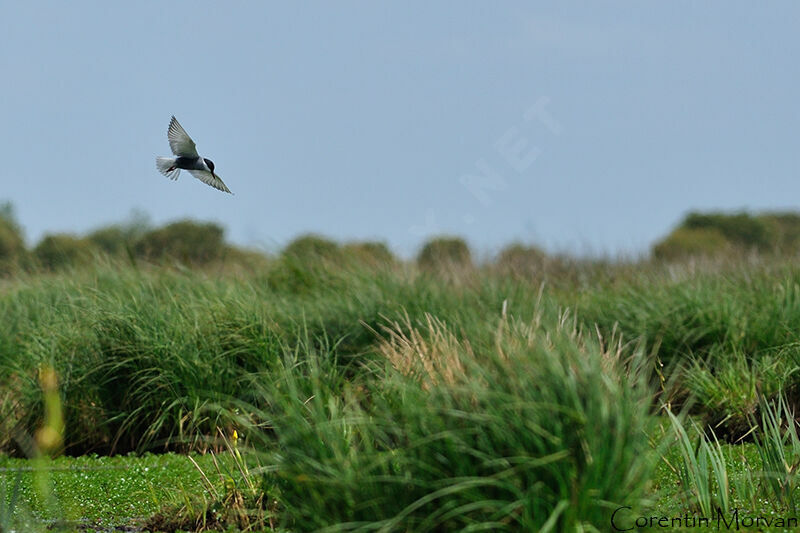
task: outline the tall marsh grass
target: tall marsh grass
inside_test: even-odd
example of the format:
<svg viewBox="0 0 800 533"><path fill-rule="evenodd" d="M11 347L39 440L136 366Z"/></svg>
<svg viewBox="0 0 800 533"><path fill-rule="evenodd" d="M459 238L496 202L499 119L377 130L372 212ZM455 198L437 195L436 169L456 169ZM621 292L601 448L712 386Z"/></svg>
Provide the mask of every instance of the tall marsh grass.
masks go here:
<svg viewBox="0 0 800 533"><path fill-rule="evenodd" d="M797 511L797 499L800 486L800 441L797 430L797 424L794 414L787 404L785 398L782 394L774 402L761 398L760 431L756 432L754 437L759 455L762 462L763 476L762 484L769 493L777 508L790 510L795 515Z"/></svg>
<svg viewBox="0 0 800 533"><path fill-rule="evenodd" d="M712 517L719 510L727 514L731 506L730 485L725 454L719 441L713 431L703 432L695 423L692 428L697 436L693 442L683 424L675 414L667 409L667 414L673 427L681 457L676 472L683 491L682 496L691 508L699 512L701 516Z"/></svg>
<svg viewBox="0 0 800 533"><path fill-rule="evenodd" d="M4 280L0 294L0 452L23 454L22 435L33 434L47 416L41 400L38 368L52 368L58 377L63 419L63 449L68 454L216 448L218 431L243 431L260 466L247 471L276 493L268 508L271 521L293 530L414 531L467 530L606 530L610 512L620 505L643 506L659 447L650 443L662 401L691 408L700 428L714 423L716 436L734 441L745 434L760 448L760 462L747 479L727 475L716 438L695 441L679 434L687 469L681 474L695 508L726 506L725 491L750 495L767 490L778 508L786 508L796 496L796 452L787 421L797 402L796 379L800 356L800 268L747 261L734 265L677 266L566 262L512 274L464 264L455 276L391 261L307 260L288 254L252 271L198 270L117 264ZM766 414L781 391L786 391L774 424Z"/></svg>
<svg viewBox="0 0 800 533"><path fill-rule="evenodd" d="M475 279L473 286L443 286L434 279L399 270L375 271L361 267L337 270L277 262L272 271L244 276L224 276L184 270L120 268L118 264L96 269L22 278L5 286L0 294L0 404L0 450L13 451L17 447L14 436L35 428L43 415L35 370L42 365L52 366L60 377L66 422L65 445L67 453L119 453L133 450L202 447L203 438L227 423L211 407L230 398L258 405L259 399L253 396L251 381L271 369L286 349L291 349L307 336L316 347L336 341L335 354L343 368L354 372L360 362L374 357L375 333L385 317L422 316L426 311L473 329L487 312L495 312L508 294L519 294L519 306L532 305L531 295L508 290L493 281ZM297 268L304 268L300 276L311 285L273 284L275 277L293 276Z"/></svg>
<svg viewBox="0 0 800 533"><path fill-rule="evenodd" d="M256 433L261 439L256 445L280 489L286 527L301 530L404 531L485 530L508 531L603 529L616 506L640 502L654 462L647 435L655 419L650 410L651 391L644 377L640 353L626 360L618 349L608 350L593 336L586 335L573 318L566 316L545 328L539 313L525 317L487 320L485 337L465 338L445 322L432 316L386 322L377 351L384 357L368 362L358 381L345 380L329 353L284 358L283 369L261 390L271 408L263 414L272 430Z"/></svg>

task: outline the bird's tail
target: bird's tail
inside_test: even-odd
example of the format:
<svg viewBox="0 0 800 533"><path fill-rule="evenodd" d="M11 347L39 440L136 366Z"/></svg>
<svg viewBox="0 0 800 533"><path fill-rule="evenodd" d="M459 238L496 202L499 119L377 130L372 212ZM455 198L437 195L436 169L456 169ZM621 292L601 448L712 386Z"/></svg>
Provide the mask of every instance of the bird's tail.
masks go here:
<svg viewBox="0 0 800 533"><path fill-rule="evenodd" d="M160 173L173 180L177 180L181 170L175 167L176 158L170 157L156 157L156 165Z"/></svg>

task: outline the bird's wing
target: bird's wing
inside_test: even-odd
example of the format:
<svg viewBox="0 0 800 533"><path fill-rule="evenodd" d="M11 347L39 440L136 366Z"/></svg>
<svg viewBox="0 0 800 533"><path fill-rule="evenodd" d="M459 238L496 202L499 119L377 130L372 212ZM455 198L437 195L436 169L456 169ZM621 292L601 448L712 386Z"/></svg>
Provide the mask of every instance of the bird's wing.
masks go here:
<svg viewBox="0 0 800 533"><path fill-rule="evenodd" d="M224 192L231 193L231 192L220 178L214 174L208 171L202 170L188 170L194 177L198 179L204 183L217 189Z"/></svg>
<svg viewBox="0 0 800 533"><path fill-rule="evenodd" d="M194 141L189 136L174 116L172 116L168 130L168 138L171 149L174 155L181 157L190 157L195 158L199 157Z"/></svg>

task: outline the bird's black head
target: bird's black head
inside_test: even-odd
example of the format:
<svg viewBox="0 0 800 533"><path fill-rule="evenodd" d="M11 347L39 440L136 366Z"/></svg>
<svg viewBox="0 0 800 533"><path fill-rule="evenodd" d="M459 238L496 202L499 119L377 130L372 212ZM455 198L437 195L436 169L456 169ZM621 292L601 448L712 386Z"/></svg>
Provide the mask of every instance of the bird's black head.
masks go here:
<svg viewBox="0 0 800 533"><path fill-rule="evenodd" d="M204 161L205 163L212 173L213 174L215 167L214 163L210 159L204 158Z"/></svg>

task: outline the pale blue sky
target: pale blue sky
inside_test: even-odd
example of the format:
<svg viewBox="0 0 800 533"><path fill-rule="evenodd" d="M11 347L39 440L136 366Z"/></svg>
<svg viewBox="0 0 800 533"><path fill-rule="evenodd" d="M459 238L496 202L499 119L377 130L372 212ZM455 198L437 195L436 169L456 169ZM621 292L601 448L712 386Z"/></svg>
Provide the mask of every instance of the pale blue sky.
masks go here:
<svg viewBox="0 0 800 533"><path fill-rule="evenodd" d="M302 232L319 232L341 240L378 238L408 256L429 236L440 232L462 235L479 251L487 254L514 240L537 243L554 252L633 253L644 251L691 209L799 209L800 201L798 126L800 119L800 3L688 2L536 3L524 2L290 2L59 2L0 3L0 200L12 200L31 244L48 231L84 232L100 225L124 220L135 207L149 213L156 224L185 217L222 222L233 242L274 250ZM154 157L169 154L165 128L174 113L236 195L225 195L184 174L173 183L156 172Z"/></svg>

